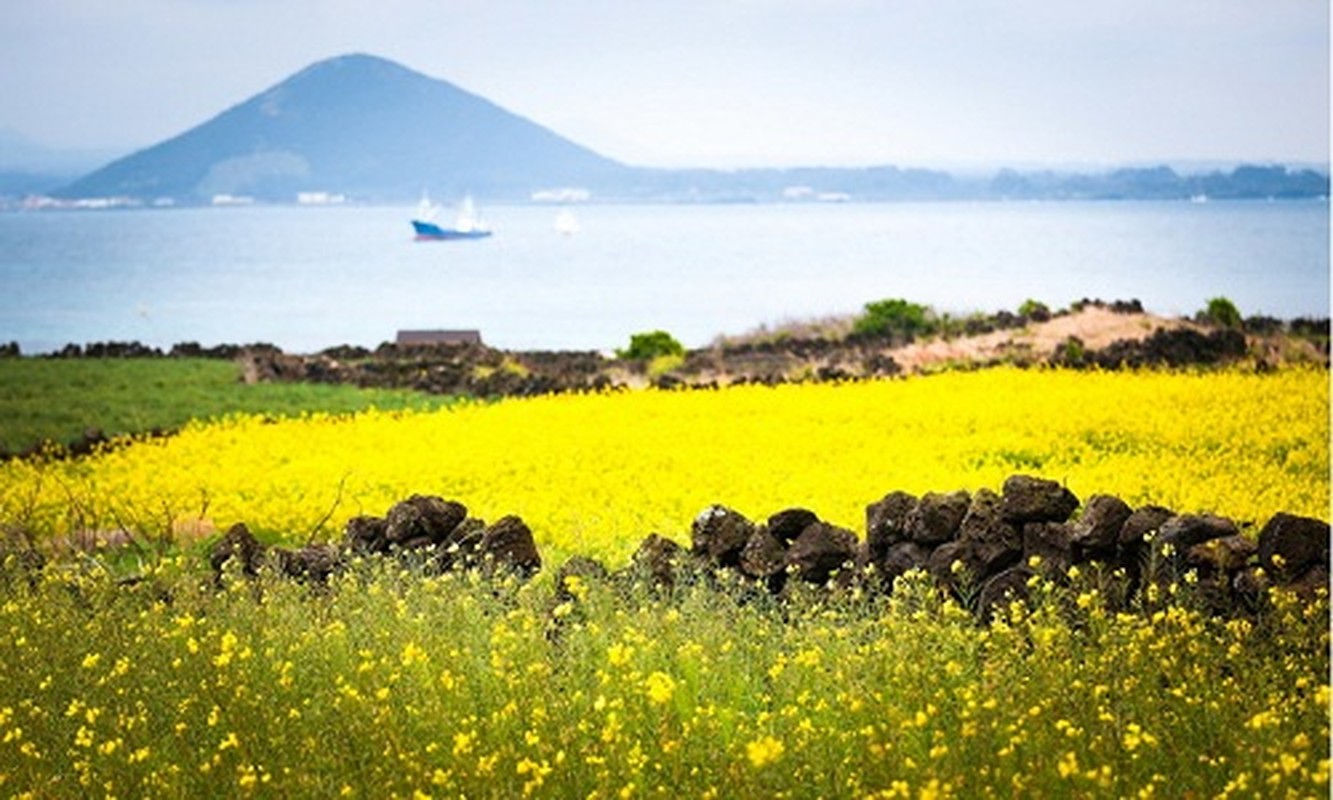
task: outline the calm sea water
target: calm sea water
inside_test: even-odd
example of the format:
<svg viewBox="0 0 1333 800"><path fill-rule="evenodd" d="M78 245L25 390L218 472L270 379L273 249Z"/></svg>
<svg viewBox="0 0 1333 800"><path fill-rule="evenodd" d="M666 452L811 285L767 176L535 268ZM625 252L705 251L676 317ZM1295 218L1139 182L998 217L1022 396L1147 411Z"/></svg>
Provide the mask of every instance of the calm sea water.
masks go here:
<svg viewBox="0 0 1333 800"><path fill-rule="evenodd" d="M1329 210L1323 202L1105 203L1072 202L694 206L583 206L575 209L581 230L569 237L554 230L554 208L522 206L482 209L496 236L472 242L414 242L407 208L251 208L0 214L0 341L17 340L25 354L53 350L69 342L137 340L164 348L182 340L212 344L268 341L294 353L345 343L375 346L404 328L477 328L490 344L508 348L609 349L626 344L631 333L662 327L690 346L766 324L858 311L869 300L900 296L952 312L1012 310L1030 296L1056 308L1081 298L1140 299L1150 311L1191 315L1215 295L1229 296L1245 314L1325 316L1329 315Z"/></svg>

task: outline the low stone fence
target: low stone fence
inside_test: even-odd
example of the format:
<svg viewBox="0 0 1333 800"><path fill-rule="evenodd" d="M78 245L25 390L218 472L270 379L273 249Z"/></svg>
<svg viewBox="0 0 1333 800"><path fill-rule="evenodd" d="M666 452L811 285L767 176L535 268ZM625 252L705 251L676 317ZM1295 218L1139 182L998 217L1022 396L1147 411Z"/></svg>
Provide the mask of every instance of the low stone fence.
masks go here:
<svg viewBox="0 0 1333 800"><path fill-rule="evenodd" d="M1148 585L1187 581L1210 611L1222 614L1258 608L1269 585L1284 586L1309 599L1328 588L1330 527L1325 521L1280 512L1265 523L1255 538L1244 535L1235 521L1212 515L1177 514L1159 506L1132 507L1113 495L1093 495L1084 503L1058 482L1017 474L1006 480L999 494L987 489L915 496L898 490L867 506L864 539L800 507L783 510L758 523L723 505L709 506L693 521L687 546L655 533L645 537L626 568L614 573L594 560L576 556L558 569L556 592L563 592L565 575L639 582L665 590L688 581L733 574L750 588L779 596L802 584L831 588L857 586L872 592L892 592L895 580L912 569L922 569L984 619L1005 599L1024 597L1034 575L1063 582L1074 565L1098 571L1123 604ZM418 495L394 505L384 517L355 517L346 524L341 543L315 545L295 550L262 547L242 524L235 525L213 548L209 559L220 580L228 562L235 559L242 573L255 576L266 565L289 577L323 582L355 555L409 558L430 573L469 568L530 577L543 567L531 530L516 516L507 516L490 525L469 516L462 503Z"/></svg>

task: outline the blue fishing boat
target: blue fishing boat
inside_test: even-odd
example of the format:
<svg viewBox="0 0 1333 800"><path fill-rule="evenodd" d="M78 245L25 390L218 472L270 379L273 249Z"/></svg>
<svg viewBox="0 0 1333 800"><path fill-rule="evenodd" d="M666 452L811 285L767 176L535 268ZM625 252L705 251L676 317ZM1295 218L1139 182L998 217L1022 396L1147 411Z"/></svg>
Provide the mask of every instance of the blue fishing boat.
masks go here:
<svg viewBox="0 0 1333 800"><path fill-rule="evenodd" d="M434 221L440 209L431 202L428 196L423 195L418 211L417 217L411 220L416 240L421 241L464 240L485 238L491 236L491 231L478 216L471 198L466 196L459 206L453 227L446 227Z"/></svg>

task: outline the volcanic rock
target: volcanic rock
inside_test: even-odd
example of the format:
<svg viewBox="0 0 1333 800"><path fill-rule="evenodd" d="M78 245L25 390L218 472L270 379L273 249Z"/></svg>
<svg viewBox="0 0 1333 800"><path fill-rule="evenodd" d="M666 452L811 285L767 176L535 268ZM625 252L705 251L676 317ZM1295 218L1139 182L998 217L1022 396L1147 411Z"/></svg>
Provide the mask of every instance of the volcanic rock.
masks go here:
<svg viewBox="0 0 1333 800"><path fill-rule="evenodd" d="M1272 517L1260 532L1258 539L1259 564L1278 582L1291 582L1315 565L1328 565L1330 554L1330 527L1328 523L1316 519L1283 513L1279 513Z"/></svg>
<svg viewBox="0 0 1333 800"><path fill-rule="evenodd" d="M891 587L892 580L913 569L925 569L932 552L929 548L914 542L904 541L891 545L881 560L872 562L885 581L886 586Z"/></svg>
<svg viewBox="0 0 1333 800"><path fill-rule="evenodd" d="M866 506L867 548L872 562L877 562L882 559L892 545L909 540L909 530L908 519L919 502L916 497L905 492L896 491L887 495L879 501Z"/></svg>
<svg viewBox="0 0 1333 800"><path fill-rule="evenodd" d="M342 568L344 561L341 550L334 545L311 545L294 551L278 548L271 550L278 568L283 575L301 581L310 581L320 584L326 583L329 577Z"/></svg>
<svg viewBox="0 0 1333 800"><path fill-rule="evenodd" d="M953 588L958 586L962 574L954 570L960 568L968 574L970 580L975 579L975 559L967 544L955 540L940 545L930 552L925 568L938 583Z"/></svg>
<svg viewBox="0 0 1333 800"><path fill-rule="evenodd" d="M1208 541L1238 535L1238 530L1234 522L1228 519L1212 515L1180 515L1171 518L1162 524L1152 542L1152 549L1178 572L1183 572L1186 567L1186 558L1191 548Z"/></svg>
<svg viewBox="0 0 1333 800"><path fill-rule="evenodd" d="M542 564L532 532L518 516L510 515L502 518L485 529L478 550L484 566L493 566L511 570L526 578L540 570Z"/></svg>
<svg viewBox="0 0 1333 800"><path fill-rule="evenodd" d="M683 548L676 542L653 532L643 540L631 559L630 574L644 580L653 586L670 589L675 585L679 568L684 554Z"/></svg>
<svg viewBox="0 0 1333 800"><path fill-rule="evenodd" d="M978 596L976 613L983 622L989 622L997 609L1017 601L1026 600L1028 596L1028 583L1036 574L1032 569L1024 565L1017 565L999 573L988 580L982 587Z"/></svg>
<svg viewBox="0 0 1333 800"><path fill-rule="evenodd" d="M1258 550L1257 544L1241 535L1233 535L1209 540L1189 548L1185 555L1185 566L1198 569L1202 577L1206 578L1218 574L1231 575L1247 565Z"/></svg>
<svg viewBox="0 0 1333 800"><path fill-rule="evenodd" d="M460 503L445 500L435 496L414 495L396 504L390 509L386 518L385 539L389 544L407 547L418 547L443 544L449 539L454 530L467 516L467 508Z"/></svg>
<svg viewBox="0 0 1333 800"><path fill-rule="evenodd" d="M931 492L923 495L908 515L907 520L909 538L913 541L929 545L938 544L955 539L962 521L970 505L970 496L967 491L962 490L947 494Z"/></svg>
<svg viewBox="0 0 1333 800"><path fill-rule="evenodd" d="M1003 503L1000 497L988 489L981 489L973 496L967 512L960 524L959 540L968 546L967 560L977 579L997 573L1020 560L1022 555L1023 543L1021 530L1003 518Z"/></svg>
<svg viewBox="0 0 1333 800"><path fill-rule="evenodd" d="M1007 521L1017 524L1040 522L1065 522L1079 505L1078 497L1057 482L1024 475L1015 475L1006 479L1002 488L1003 500L1003 516Z"/></svg>
<svg viewBox="0 0 1333 800"><path fill-rule="evenodd" d="M236 559L242 573L249 577L256 577L265 555L265 548L253 535L244 523L235 523L209 552L209 563L216 577L220 579L222 571L229 560Z"/></svg>
<svg viewBox="0 0 1333 800"><path fill-rule="evenodd" d="M379 517L363 516L349 518L344 528L344 545L353 552L359 554L381 554L388 551L389 543L386 537L386 520Z"/></svg>
<svg viewBox="0 0 1333 800"><path fill-rule="evenodd" d="M812 511L802 508L792 508L780 511L769 517L767 521L768 532L781 543L785 546L789 544L794 540L810 525L818 521L817 515Z"/></svg>
<svg viewBox="0 0 1333 800"><path fill-rule="evenodd" d="M1112 495L1099 494L1091 497L1086 502L1082 515L1073 523L1072 538L1075 547L1093 557L1105 557L1114 555L1122 528L1134 512L1123 500Z"/></svg>
<svg viewBox="0 0 1333 800"><path fill-rule="evenodd" d="M1028 522L1022 528L1024 557L1029 560L1035 556L1040 559L1038 569L1048 577L1058 578L1067 572L1072 563L1072 552L1073 546L1069 524L1060 522Z"/></svg>
<svg viewBox="0 0 1333 800"><path fill-rule="evenodd" d="M772 533L772 528L766 529L761 527L754 532L741 552L739 564L742 573L752 578L768 578L782 572L785 567L785 548L782 541Z"/></svg>
<svg viewBox="0 0 1333 800"><path fill-rule="evenodd" d="M692 525L692 552L715 566L738 566L741 551L754 533L755 524L735 510L720 505L712 505L697 516Z"/></svg>
<svg viewBox="0 0 1333 800"><path fill-rule="evenodd" d="M857 565L859 544L857 537L853 532L824 522L817 522L806 527L786 551L784 563L805 581L820 584L826 582L835 571L846 568L853 568Z"/></svg>

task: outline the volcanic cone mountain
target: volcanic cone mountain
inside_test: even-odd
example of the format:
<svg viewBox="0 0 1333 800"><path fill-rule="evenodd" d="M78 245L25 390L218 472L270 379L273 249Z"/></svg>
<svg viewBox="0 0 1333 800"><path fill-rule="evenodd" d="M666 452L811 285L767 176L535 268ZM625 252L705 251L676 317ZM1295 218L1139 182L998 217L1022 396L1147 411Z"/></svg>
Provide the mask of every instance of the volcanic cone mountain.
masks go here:
<svg viewBox="0 0 1333 800"><path fill-rule="evenodd" d="M414 199L424 188L443 196L473 193L488 197L525 197L536 189L567 186L595 187L631 170L465 90L378 57L354 54L318 62L262 93L173 138L113 162L59 191L65 197L128 196L148 201L165 198L184 203L206 202L216 195L250 196L260 200L292 202L300 192L340 193L361 201Z"/></svg>

